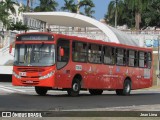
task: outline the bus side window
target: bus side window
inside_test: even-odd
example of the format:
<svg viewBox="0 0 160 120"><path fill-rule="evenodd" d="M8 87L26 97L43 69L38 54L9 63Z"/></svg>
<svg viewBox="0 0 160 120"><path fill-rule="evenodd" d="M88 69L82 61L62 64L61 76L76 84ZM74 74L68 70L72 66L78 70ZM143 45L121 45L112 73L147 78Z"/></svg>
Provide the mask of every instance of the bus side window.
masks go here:
<svg viewBox="0 0 160 120"><path fill-rule="evenodd" d="M70 49L69 48L69 44L70 44L69 40L61 39L59 39L57 43L57 69L60 69L67 65L69 61L69 55L70 57L69 53ZM60 53L60 48L63 48L64 50L64 56L61 56Z"/></svg>
<svg viewBox="0 0 160 120"><path fill-rule="evenodd" d="M125 61L126 57L125 52L126 50L121 48L117 48L116 51L116 64L119 65L126 65L126 59Z"/></svg>
<svg viewBox="0 0 160 120"><path fill-rule="evenodd" d="M132 50L129 50L128 53L128 66L135 67L137 66L136 51Z"/></svg>
<svg viewBox="0 0 160 120"><path fill-rule="evenodd" d="M145 56L144 52L140 51L138 54L139 58L139 67L145 67Z"/></svg>
<svg viewBox="0 0 160 120"><path fill-rule="evenodd" d="M102 63L102 46L100 45L93 44L89 44L88 53L88 61L92 63Z"/></svg>
<svg viewBox="0 0 160 120"><path fill-rule="evenodd" d="M113 47L105 46L103 49L104 57L103 58L104 62L103 60L104 64L115 64L115 59L114 54L115 56L114 49Z"/></svg>
<svg viewBox="0 0 160 120"><path fill-rule="evenodd" d="M151 52L148 52L147 59L148 64L148 68L151 68L152 62L152 56Z"/></svg>
<svg viewBox="0 0 160 120"><path fill-rule="evenodd" d="M73 56L72 60L76 62L87 62L87 44L86 43L78 42L73 42L72 45L72 56Z"/></svg>

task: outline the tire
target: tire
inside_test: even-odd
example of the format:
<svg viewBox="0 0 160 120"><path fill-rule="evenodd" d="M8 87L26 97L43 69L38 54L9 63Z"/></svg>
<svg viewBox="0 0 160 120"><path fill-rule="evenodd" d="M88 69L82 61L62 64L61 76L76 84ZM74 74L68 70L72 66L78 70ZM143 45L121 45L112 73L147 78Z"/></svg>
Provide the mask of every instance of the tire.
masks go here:
<svg viewBox="0 0 160 120"><path fill-rule="evenodd" d="M36 93L41 96L45 96L48 90L48 89L44 87L40 87L36 86L35 89Z"/></svg>
<svg viewBox="0 0 160 120"><path fill-rule="evenodd" d="M74 79L72 83L72 88L67 90L69 96L75 97L78 96L81 88L80 80L78 79Z"/></svg>
<svg viewBox="0 0 160 120"><path fill-rule="evenodd" d="M117 95L124 95L125 96L130 95L131 89L131 81L127 79L128 80L125 80L124 84L123 89L117 89L116 92Z"/></svg>
<svg viewBox="0 0 160 120"><path fill-rule="evenodd" d="M103 90L99 89L89 89L89 93L92 95L101 95L103 92Z"/></svg>
<svg viewBox="0 0 160 120"><path fill-rule="evenodd" d="M131 84L130 80L125 80L124 85L123 91L123 95L128 96L126 95L130 95L131 89Z"/></svg>

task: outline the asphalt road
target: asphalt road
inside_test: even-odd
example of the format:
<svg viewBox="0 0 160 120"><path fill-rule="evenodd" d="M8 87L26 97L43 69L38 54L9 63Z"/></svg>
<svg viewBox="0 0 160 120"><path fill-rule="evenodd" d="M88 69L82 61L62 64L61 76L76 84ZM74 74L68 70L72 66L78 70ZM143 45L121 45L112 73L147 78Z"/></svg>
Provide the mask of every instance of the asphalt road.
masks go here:
<svg viewBox="0 0 160 120"><path fill-rule="evenodd" d="M79 97L69 97L65 91L52 91L48 92L47 96L39 96L35 93L34 88L30 87L13 87L10 83L6 83L0 82L0 111L12 111L16 110L19 111L26 110L24 111L29 111L36 110L34 111L61 110L81 110L88 109L93 110L99 108L117 107L132 106L147 105L151 105L160 104L160 91L154 90L144 90L132 91L132 94L129 96L117 96L114 91L106 91L102 94L104 95L95 96L91 96L88 91L82 92L81 92Z"/></svg>

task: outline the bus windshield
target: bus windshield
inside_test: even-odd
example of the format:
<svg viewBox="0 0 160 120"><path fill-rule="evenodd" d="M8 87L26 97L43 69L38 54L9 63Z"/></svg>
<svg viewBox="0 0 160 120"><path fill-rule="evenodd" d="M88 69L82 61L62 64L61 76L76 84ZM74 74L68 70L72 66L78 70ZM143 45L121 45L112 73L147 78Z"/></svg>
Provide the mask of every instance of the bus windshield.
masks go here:
<svg viewBox="0 0 160 120"><path fill-rule="evenodd" d="M55 46L50 44L46 44L42 43L43 44L17 44L15 47L15 54L14 65L21 66L50 66L55 64Z"/></svg>

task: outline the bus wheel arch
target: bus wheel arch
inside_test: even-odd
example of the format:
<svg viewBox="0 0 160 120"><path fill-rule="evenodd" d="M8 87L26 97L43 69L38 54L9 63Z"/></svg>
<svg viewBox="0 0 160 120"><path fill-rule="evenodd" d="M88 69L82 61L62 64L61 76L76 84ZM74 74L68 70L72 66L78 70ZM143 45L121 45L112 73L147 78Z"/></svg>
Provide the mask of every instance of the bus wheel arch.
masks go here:
<svg viewBox="0 0 160 120"><path fill-rule="evenodd" d="M130 95L130 94L132 87L132 82L130 77L126 77L126 78L123 83L123 89L116 89L116 94L119 95L124 95L125 96Z"/></svg>
<svg viewBox="0 0 160 120"><path fill-rule="evenodd" d="M81 88L82 82L82 76L80 74L76 74L73 78L71 88L67 90L69 96L74 96L72 97L77 96L78 96Z"/></svg>

